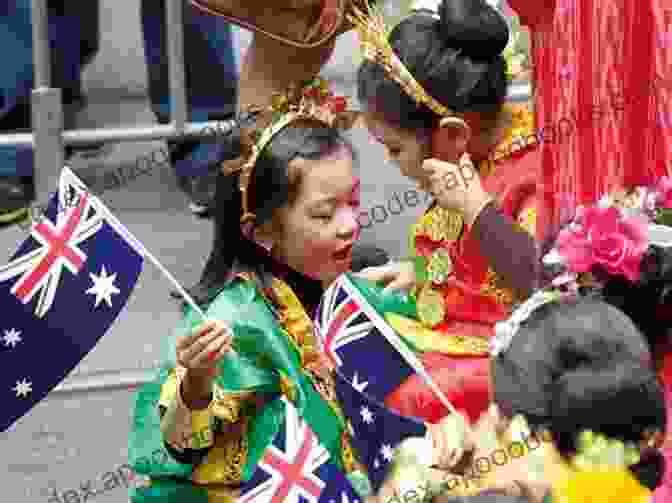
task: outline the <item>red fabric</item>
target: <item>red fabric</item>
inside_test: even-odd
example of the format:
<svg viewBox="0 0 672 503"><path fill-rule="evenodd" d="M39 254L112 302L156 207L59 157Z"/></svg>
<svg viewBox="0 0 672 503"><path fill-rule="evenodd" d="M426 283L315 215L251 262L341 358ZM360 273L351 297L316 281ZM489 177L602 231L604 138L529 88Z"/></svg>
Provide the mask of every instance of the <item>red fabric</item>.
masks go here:
<svg viewBox="0 0 672 503"><path fill-rule="evenodd" d="M490 363L488 358L456 358L437 353L428 353L422 356L422 361L430 375L456 409L466 415L473 424L486 411L490 401ZM438 400L432 391L427 387L419 376L414 375L387 397L385 405L403 415L417 417L432 423L436 423L450 413Z"/></svg>
<svg viewBox="0 0 672 503"><path fill-rule="evenodd" d="M542 137L542 187L537 236L542 239L556 234L560 224L573 214L577 205L594 203L603 194L616 188L650 183L654 178L667 173L672 159L672 22L672 3L668 0L561 0L544 2L537 0L508 0L512 7L531 30L532 55L534 71L536 119Z"/></svg>
<svg viewBox="0 0 672 503"><path fill-rule="evenodd" d="M443 289L449 315L445 321L434 328L447 335L492 337L494 324L508 316L508 308L481 291L489 265L480 252L480 244L467 232L463 238L450 249L455 276ZM475 358L457 357L436 353L425 353L422 358L429 374L457 410L463 410L471 421L475 422L490 404L490 362L488 357ZM504 213L514 219L535 200L536 184L534 180L538 169L540 158L538 149L534 148L498 162L493 173L483 179L484 188L490 193L499 197L505 207ZM420 377L413 375L386 398L386 405L401 414L416 417L435 423L449 413Z"/></svg>

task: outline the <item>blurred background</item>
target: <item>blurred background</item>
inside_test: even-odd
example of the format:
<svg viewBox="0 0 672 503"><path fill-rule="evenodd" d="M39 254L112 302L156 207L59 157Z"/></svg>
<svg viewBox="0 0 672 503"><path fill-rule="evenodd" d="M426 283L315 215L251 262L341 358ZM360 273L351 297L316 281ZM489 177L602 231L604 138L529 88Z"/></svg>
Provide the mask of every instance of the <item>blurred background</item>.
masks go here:
<svg viewBox="0 0 672 503"><path fill-rule="evenodd" d="M134 387L148 379L160 356L161 339L170 334L179 316L177 302L169 297L170 285L154 267L147 265L126 309L99 344L49 397L2 436L0 470L3 485L2 501L34 503L126 502L127 470L116 471L125 461ZM168 120L167 63L163 52L163 2L155 0L89 0L82 2L49 1L54 62L54 86L63 88L67 129L147 125ZM207 217L212 188L213 156L226 155L226 141L201 150L197 143L173 146L171 162L155 163L152 170L120 188L106 190L102 197L117 216L185 286L191 286L199 277L212 242L212 223ZM194 76L188 83L192 121L230 117L235 107L235 81L242 54L251 35L205 15L194 19L185 14L185 58ZM361 171L363 241L384 249L392 258L406 255L408 227L424 208L424 199L410 207L403 193L415 188L387 163L383 147L370 140L365 130L354 130L351 135L366 169ZM30 63L30 2L26 0L0 0L0 44L7 49L0 82L0 133L30 131ZM110 144L68 150L68 164L93 187L102 187L111 174L128 172L140 157L169 148L163 141ZM32 151L0 147L0 217L17 213L32 196ZM322 75L334 82L337 93L355 96L355 71L360 59L355 33L339 37L335 53ZM525 102L529 97L529 39L511 16L514 33L510 50L519 55L520 69L511 91ZM27 235L24 230L0 220L0 249L8 259ZM389 0L383 5L389 20L400 19L408 9L408 1ZM181 166L201 165L203 176L189 177ZM204 48L217 53L210 60L204 59ZM509 15L508 6L496 2ZM57 179L58 169L48 175Z"/></svg>

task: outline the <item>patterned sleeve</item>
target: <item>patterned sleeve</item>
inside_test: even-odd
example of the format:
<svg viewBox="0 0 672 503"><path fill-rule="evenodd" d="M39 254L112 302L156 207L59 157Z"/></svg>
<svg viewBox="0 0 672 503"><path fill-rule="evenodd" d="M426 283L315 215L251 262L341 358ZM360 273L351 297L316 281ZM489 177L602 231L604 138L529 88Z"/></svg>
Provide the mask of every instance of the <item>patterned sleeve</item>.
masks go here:
<svg viewBox="0 0 672 503"><path fill-rule="evenodd" d="M162 387L158 406L161 419L161 429L166 447L177 461L192 464L203 458L214 442L214 418L211 411L211 407L201 410L192 411L187 407L182 398L180 390L182 381L186 373L186 369L178 366L170 375Z"/></svg>
<svg viewBox="0 0 672 503"><path fill-rule="evenodd" d="M473 231L480 243L481 254L488 260L497 275L503 279L508 287L513 289L525 296L535 288L538 275L538 251L533 237L534 233L520 232L532 223L527 222L523 225L519 220L514 222L498 210L495 204L489 204L479 215L473 227Z"/></svg>

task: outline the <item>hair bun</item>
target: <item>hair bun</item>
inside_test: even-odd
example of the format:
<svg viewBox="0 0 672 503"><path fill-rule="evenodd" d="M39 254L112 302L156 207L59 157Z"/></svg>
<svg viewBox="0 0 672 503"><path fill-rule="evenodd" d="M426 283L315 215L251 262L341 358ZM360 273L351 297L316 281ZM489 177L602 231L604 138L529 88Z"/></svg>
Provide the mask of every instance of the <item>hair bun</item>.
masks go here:
<svg viewBox="0 0 672 503"><path fill-rule="evenodd" d="M465 54L475 59L491 59L501 55L509 40L509 29L507 21L502 14L484 0L443 0L439 9L439 13L441 20L441 35L446 45L460 50Z"/></svg>
<svg viewBox="0 0 672 503"><path fill-rule="evenodd" d="M575 432L588 429L624 441L639 443L643 438L644 432L652 425L664 423L666 415L663 392L653 370L637 361L613 355L603 360L590 363L578 363L560 374L552 387L551 408L553 431L559 434L558 446L563 452L571 451L574 447Z"/></svg>

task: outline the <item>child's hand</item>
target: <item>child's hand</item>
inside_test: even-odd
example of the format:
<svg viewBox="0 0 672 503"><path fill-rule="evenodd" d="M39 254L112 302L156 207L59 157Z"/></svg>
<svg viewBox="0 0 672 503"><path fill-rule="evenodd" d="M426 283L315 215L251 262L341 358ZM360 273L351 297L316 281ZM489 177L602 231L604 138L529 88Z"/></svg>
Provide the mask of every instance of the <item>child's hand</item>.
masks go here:
<svg viewBox="0 0 672 503"><path fill-rule="evenodd" d="M191 334L178 339L176 349L178 364L184 367L192 376L203 377L212 375L218 363L227 352L231 350L232 331L228 324L219 320L209 320L197 327Z"/></svg>

